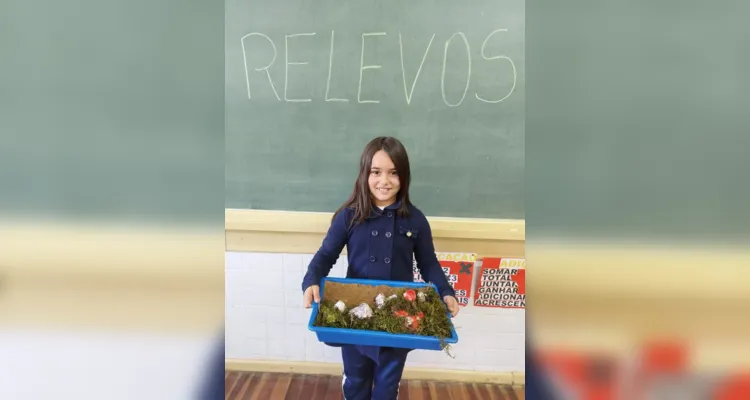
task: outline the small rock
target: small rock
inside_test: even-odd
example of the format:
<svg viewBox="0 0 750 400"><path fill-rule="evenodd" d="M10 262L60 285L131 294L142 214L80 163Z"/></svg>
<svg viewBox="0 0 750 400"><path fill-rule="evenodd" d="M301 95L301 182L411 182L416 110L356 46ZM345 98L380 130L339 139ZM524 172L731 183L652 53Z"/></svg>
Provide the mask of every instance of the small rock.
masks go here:
<svg viewBox="0 0 750 400"><path fill-rule="evenodd" d="M380 293L382 294L378 294L375 299L376 304L379 309L383 307L386 301L384 294Z"/></svg>
<svg viewBox="0 0 750 400"><path fill-rule="evenodd" d="M370 306L366 303L363 303L349 311L351 315L352 314L358 318L360 319L364 319L369 318L373 316L373 311Z"/></svg>
<svg viewBox="0 0 750 400"><path fill-rule="evenodd" d="M375 300L376 304L379 309L383 307L387 302L398 297L394 294L386 298L384 294L382 294L382 293L377 295Z"/></svg>
<svg viewBox="0 0 750 400"><path fill-rule="evenodd" d="M345 311L346 307L345 303L343 301L339 300L334 306L336 308L342 313Z"/></svg>

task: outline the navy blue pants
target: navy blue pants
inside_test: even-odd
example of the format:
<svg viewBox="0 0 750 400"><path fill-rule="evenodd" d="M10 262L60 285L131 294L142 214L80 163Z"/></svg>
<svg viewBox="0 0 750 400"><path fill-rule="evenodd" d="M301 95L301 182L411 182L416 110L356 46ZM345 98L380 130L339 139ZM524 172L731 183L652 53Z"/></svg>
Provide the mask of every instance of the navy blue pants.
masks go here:
<svg viewBox="0 0 750 400"><path fill-rule="evenodd" d="M396 400L398 396L398 390L409 349L381 347L378 353L377 362L363 353L356 346L344 345L341 347L344 369L342 388L345 400Z"/></svg>

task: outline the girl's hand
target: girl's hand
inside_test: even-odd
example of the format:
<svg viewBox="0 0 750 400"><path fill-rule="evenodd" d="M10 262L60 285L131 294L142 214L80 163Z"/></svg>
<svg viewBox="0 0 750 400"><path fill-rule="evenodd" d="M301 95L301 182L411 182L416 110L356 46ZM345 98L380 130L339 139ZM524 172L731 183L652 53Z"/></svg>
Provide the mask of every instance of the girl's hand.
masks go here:
<svg viewBox="0 0 750 400"><path fill-rule="evenodd" d="M443 299L448 309L452 316L452 317L456 317L459 312L459 305L455 297L451 296L444 296L444 298Z"/></svg>
<svg viewBox="0 0 750 400"><path fill-rule="evenodd" d="M307 309L311 308L313 300L316 303L320 303L319 285L311 285L304 291L303 298L303 303L305 308Z"/></svg>

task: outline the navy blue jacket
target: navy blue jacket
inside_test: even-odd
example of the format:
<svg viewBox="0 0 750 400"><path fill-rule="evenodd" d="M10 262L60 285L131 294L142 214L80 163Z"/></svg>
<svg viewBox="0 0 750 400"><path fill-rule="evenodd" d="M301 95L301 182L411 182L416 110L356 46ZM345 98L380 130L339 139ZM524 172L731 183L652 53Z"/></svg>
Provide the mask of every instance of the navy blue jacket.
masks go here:
<svg viewBox="0 0 750 400"><path fill-rule="evenodd" d="M347 245L348 266L346 278L406 281L413 282L413 260L416 259L418 268L424 280L435 284L441 297L448 295L455 296L455 292L448 282L435 253L430 225L422 212L411 204L408 208L410 216L402 218L396 214L401 202L397 202L381 210L375 207L364 223L352 224L354 209L344 208L333 221L321 246L313 258L303 279L302 290L314 284L319 284L321 279L327 276L340 255L343 247Z"/></svg>

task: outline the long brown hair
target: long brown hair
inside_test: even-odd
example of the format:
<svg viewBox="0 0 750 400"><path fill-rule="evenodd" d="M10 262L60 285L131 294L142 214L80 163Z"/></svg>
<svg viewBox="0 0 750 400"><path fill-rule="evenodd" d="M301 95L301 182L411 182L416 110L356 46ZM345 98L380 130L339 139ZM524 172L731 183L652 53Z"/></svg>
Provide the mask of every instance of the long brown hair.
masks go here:
<svg viewBox="0 0 750 400"><path fill-rule="evenodd" d="M411 204L409 199L410 167L407 151L401 142L393 137L377 137L369 142L365 147L361 155L359 173L350 196L334 214L333 218L345 208L353 208L354 215L351 225L364 221L372 213L373 204L368 182L373 156L382 149L392 160L398 174L400 184L400 188L397 194L396 201L402 201L397 211L398 215L402 217L408 216L408 208Z"/></svg>

